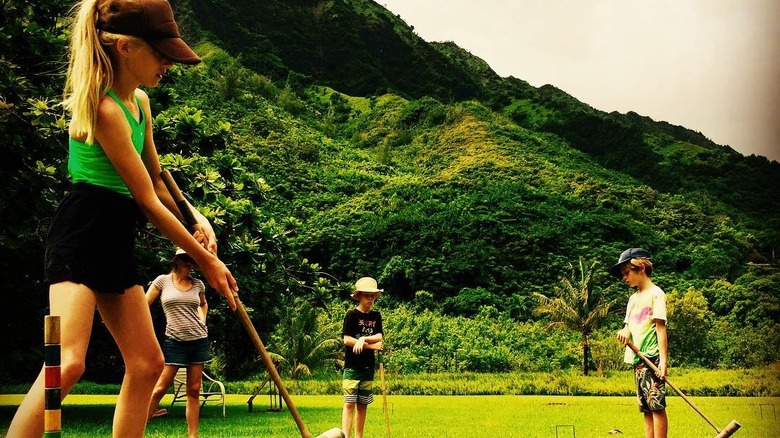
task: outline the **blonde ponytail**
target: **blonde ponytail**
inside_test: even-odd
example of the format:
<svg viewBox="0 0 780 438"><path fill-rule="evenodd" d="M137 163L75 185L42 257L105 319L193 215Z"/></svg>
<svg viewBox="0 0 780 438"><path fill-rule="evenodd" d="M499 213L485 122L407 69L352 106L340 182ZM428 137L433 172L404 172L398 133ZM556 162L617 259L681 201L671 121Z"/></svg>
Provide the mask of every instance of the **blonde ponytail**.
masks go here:
<svg viewBox="0 0 780 438"><path fill-rule="evenodd" d="M76 12L73 17L71 30L69 63L63 97L63 106L71 112L71 134L78 136L86 135L86 144L94 143L94 133L97 117L97 110L100 99L108 90L113 81L113 70L111 60L103 45L116 40L116 36L99 32L96 27L98 15L96 4L97 0L83 0L73 8Z"/></svg>

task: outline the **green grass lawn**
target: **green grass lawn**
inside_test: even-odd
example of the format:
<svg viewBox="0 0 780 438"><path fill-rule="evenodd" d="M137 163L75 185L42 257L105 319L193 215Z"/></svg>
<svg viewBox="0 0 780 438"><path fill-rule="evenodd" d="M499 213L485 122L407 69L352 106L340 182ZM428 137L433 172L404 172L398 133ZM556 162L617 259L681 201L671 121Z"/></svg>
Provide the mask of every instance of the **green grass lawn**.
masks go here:
<svg viewBox="0 0 780 438"><path fill-rule="evenodd" d="M420 396L390 395L388 401L392 437L400 438L497 437L559 438L580 437L643 437L641 415L637 412L633 397L552 396ZM286 438L300 436L289 411L267 412L268 398L260 395L255 400L253 413L247 412L247 395L228 395L227 419L221 417L221 407L211 404L201 410L200 437L253 437ZM744 427L733 436L739 438L776 438L780 436L780 397L694 397L695 404L721 428L735 418ZM63 406L63 435L69 437L109 437L114 396L73 395L68 397ZM320 396L301 395L292 397L308 427L315 435L331 428L340 426L341 400L340 396ZM679 397L669 396L668 401L670 437L715 437L715 431ZM147 429L147 437L169 437L186 435L183 405L177 404L167 417L155 418ZM376 402L369 408L366 437L385 437L381 398L376 396ZM0 434L4 434L21 396L0 395ZM614 429L623 432L610 434ZM170 400L168 395L162 403Z"/></svg>

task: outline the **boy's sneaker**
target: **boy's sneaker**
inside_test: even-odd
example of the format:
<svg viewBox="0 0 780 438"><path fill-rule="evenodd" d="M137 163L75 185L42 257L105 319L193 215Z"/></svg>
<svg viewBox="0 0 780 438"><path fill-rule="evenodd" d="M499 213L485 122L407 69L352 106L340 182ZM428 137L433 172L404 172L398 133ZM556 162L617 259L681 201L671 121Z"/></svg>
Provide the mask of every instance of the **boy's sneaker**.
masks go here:
<svg viewBox="0 0 780 438"><path fill-rule="evenodd" d="M151 416L151 418L155 418L167 415L168 413L167 409L163 408L159 408L154 410Z"/></svg>

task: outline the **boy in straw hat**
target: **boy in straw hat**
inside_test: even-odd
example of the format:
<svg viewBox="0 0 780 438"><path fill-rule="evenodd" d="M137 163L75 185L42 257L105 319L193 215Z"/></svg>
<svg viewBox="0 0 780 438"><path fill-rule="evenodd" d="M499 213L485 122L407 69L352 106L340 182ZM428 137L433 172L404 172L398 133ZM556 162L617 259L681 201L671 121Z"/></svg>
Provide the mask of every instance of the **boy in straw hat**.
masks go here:
<svg viewBox="0 0 780 438"><path fill-rule="evenodd" d="M356 282L354 290L351 295L352 299L358 301L356 308L348 311L344 319L342 331L345 347L345 364L343 378L344 402L342 417L342 428L347 438L350 438L352 421L356 409L357 413L355 432L357 438L362 438L368 405L374 401L372 392L375 363L374 350L382 351L383 347L383 335L382 318L379 312L371 309L377 299L384 290L378 289L376 280L369 277L363 277Z"/></svg>

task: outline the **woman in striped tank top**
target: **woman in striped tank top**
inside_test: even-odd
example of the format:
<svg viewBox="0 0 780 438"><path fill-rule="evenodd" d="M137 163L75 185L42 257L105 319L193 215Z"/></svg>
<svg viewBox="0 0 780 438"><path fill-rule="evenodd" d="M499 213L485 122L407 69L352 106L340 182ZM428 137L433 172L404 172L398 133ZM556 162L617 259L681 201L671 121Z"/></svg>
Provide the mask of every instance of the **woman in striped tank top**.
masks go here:
<svg viewBox="0 0 780 438"><path fill-rule="evenodd" d="M199 397L202 381L202 374L205 363L211 360L206 321L208 306L205 296L205 286L202 281L191 276L192 271L196 266L195 261L179 247L172 260L174 266L169 274L159 276L153 281L146 294L147 302L151 305L160 297L166 319L165 338L163 349L165 360L165 367L155 387L150 405L149 418L164 415L167 411L158 408L159 402L166 393L180 367L185 367L187 371L186 395L187 393L186 416L189 438L197 437L200 404Z"/></svg>

